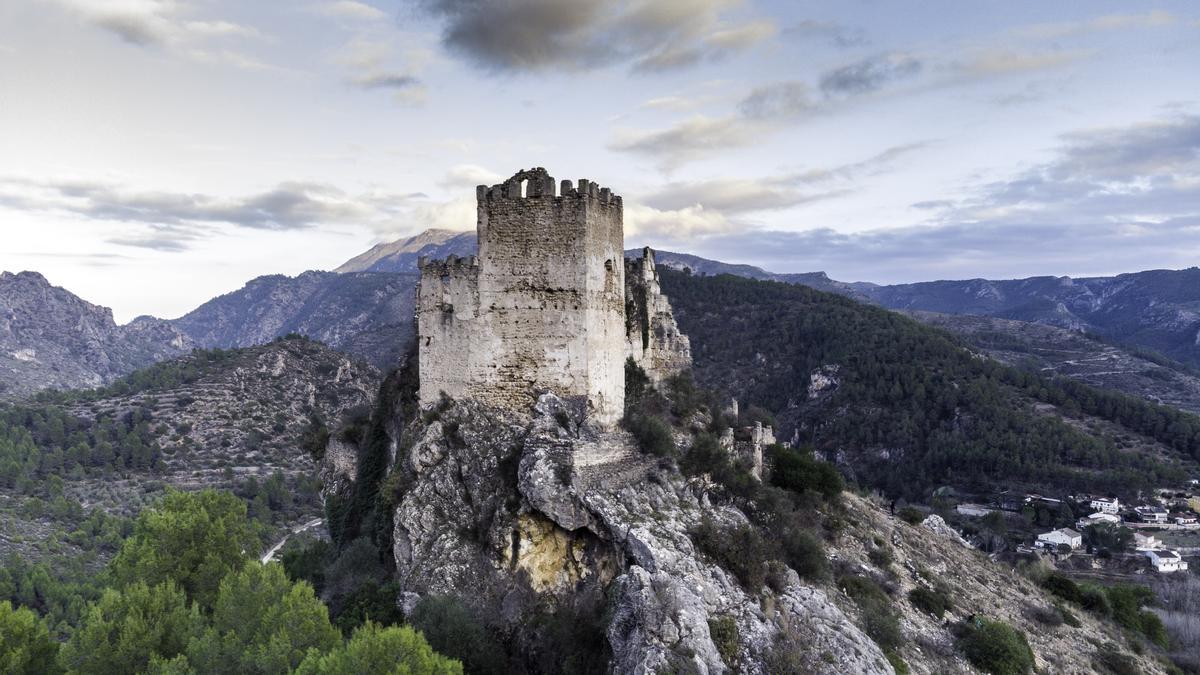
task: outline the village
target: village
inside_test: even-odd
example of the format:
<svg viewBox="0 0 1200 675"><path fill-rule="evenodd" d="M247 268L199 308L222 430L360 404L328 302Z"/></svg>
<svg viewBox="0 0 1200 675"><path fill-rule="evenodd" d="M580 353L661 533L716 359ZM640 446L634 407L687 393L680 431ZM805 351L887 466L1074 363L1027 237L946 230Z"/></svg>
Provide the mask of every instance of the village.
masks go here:
<svg viewBox="0 0 1200 675"><path fill-rule="evenodd" d="M1170 574L1189 571L1188 558L1200 558L1200 480L1193 479L1183 486L1158 488L1129 503L1110 495L1079 494L1056 497L1007 490L989 495L966 495L945 487L934 494L934 510L976 547L995 556L1014 560L1038 558L1058 568L1096 576L1118 577L1127 575Z"/></svg>

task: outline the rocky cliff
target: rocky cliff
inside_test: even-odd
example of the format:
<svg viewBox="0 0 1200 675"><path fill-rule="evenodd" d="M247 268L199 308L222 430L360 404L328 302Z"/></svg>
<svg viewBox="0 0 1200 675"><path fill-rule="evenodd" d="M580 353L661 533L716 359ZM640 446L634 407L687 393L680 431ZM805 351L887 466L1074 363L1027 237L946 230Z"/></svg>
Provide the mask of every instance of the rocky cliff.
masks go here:
<svg viewBox="0 0 1200 675"><path fill-rule="evenodd" d="M624 673L691 672L765 672L781 635L826 657L813 659L814 672L890 673L892 669L880 650L830 596L830 591L803 583L792 572L777 592L746 591L732 574L701 556L688 533L705 515L730 528L746 523L746 516L733 507L712 502L706 487L636 452L627 436L599 434L580 422L580 413L548 394L540 399L533 422L522 426L473 402L447 402L436 413L410 423L403 435L415 442L400 449L395 469L403 478L395 499L393 552L404 601L410 607L425 595L455 596L503 632L521 638L541 605L572 606L582 598L609 598L592 609L602 617L614 672ZM718 621L732 621L737 633L735 649L717 645L713 630Z"/></svg>
<svg viewBox="0 0 1200 675"><path fill-rule="evenodd" d="M52 285L37 272L5 273L0 274L0 398L20 397L45 388L64 389L101 386L133 370L187 352L193 346L189 338L166 322L147 317L141 318L126 326L117 326L110 309L90 304L64 289Z"/></svg>

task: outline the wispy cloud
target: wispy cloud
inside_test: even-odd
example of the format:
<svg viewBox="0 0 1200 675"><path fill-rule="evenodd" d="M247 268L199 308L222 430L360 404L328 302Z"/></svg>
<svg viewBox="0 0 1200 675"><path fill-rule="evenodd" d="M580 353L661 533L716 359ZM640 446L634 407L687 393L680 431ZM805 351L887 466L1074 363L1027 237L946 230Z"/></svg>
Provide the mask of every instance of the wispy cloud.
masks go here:
<svg viewBox="0 0 1200 675"><path fill-rule="evenodd" d="M386 13L373 5L355 0L334 0L336 1L321 2L312 6L313 10L324 15L338 18L362 21L377 21L386 18Z"/></svg>
<svg viewBox="0 0 1200 675"><path fill-rule="evenodd" d="M347 83L354 87L366 90L384 90L393 92L395 100L401 103L410 104L423 102L428 90L417 74L418 69L428 60L429 55L418 48L413 48L403 55L398 55L391 41L380 37L359 34L350 39L334 56L334 61L347 70Z"/></svg>
<svg viewBox="0 0 1200 675"><path fill-rule="evenodd" d="M87 22L112 34L124 42L143 48L161 48L181 56L202 62L221 63L247 69L272 69L269 65L241 50L230 46L231 42L265 38L257 28L224 20L197 18L197 6L186 0L54 0L61 6Z"/></svg>
<svg viewBox="0 0 1200 675"><path fill-rule="evenodd" d="M511 0L501 3L464 2L460 0L417 0L423 11L443 23L442 43L449 50L490 71L528 72L552 70L584 70L620 63L628 64L634 71L651 72L682 68L740 52L773 36L777 29L771 21L758 18L734 20L731 11L743 3L736 0Z"/></svg>
<svg viewBox="0 0 1200 675"><path fill-rule="evenodd" d="M826 72L820 79L820 89L827 96L857 95L876 91L896 81L907 79L919 74L923 67L922 61L912 55L901 53L886 53L873 56Z"/></svg>
<svg viewBox="0 0 1200 675"><path fill-rule="evenodd" d="M10 178L0 180L0 206L25 211L64 214L104 223L116 224L115 233L107 239L112 243L171 251L185 250L197 241L213 235L221 226L278 231L302 230L329 224L368 224L385 222L413 207L423 195L371 193L351 195L329 184L305 182L284 182L267 191L234 197L163 191L141 191L106 182L62 180L35 181Z"/></svg>
<svg viewBox="0 0 1200 675"><path fill-rule="evenodd" d="M829 21L803 20L784 29L782 35L786 38L805 40L818 40L840 48L851 48L870 44L864 30Z"/></svg>
<svg viewBox="0 0 1200 675"><path fill-rule="evenodd" d="M643 132L628 130L621 131L608 147L614 150L647 156L657 161L662 168L671 169L693 160L724 150L745 146L755 142L761 131L737 116L730 116L715 118L697 115L662 130Z"/></svg>
<svg viewBox="0 0 1200 675"><path fill-rule="evenodd" d="M1177 18L1170 13L1162 10L1154 10L1141 14L1112 14L1076 21L1034 24L1017 29L1014 33L1021 37L1040 39L1057 39L1101 32L1161 27L1171 25L1177 22Z"/></svg>

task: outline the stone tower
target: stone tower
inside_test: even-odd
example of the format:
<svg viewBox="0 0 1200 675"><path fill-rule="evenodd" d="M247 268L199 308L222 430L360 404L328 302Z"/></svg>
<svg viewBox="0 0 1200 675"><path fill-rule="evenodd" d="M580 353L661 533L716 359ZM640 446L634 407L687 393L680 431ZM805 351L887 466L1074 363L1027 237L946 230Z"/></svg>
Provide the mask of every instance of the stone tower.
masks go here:
<svg viewBox="0 0 1200 675"><path fill-rule="evenodd" d="M557 192L555 181L543 168L519 172L500 185L477 187L478 257L431 262L422 260L418 305L420 396L422 404L434 403L443 393L456 398L470 398L503 408L526 412L541 391L586 400L591 421L605 427L615 424L623 413L626 340L622 199L584 178L575 186L565 179Z"/></svg>

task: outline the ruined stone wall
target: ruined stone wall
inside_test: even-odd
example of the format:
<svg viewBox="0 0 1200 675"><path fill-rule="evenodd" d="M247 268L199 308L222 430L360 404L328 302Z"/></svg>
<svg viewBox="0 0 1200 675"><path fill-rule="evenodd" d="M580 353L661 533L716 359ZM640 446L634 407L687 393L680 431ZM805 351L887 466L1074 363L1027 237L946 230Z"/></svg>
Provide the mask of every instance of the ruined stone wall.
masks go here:
<svg viewBox="0 0 1200 675"><path fill-rule="evenodd" d="M528 411L538 392L548 391L563 397L587 397L591 419L605 426L617 423L623 411L625 339L622 199L584 179L576 189L570 181L562 181L561 194L556 194L555 182L542 168L518 173L503 184L477 188L479 257L470 270L460 276L425 273L432 263L423 264L419 307L421 402L434 402L441 392L515 410ZM445 303L453 306L448 320Z"/></svg>
<svg viewBox="0 0 1200 675"><path fill-rule="evenodd" d="M649 247L643 249L642 258L625 259L626 299L626 354L642 367L655 383L691 368L690 340L679 330L667 297L662 293L653 252Z"/></svg>
<svg viewBox="0 0 1200 675"><path fill-rule="evenodd" d="M417 313L419 366L422 402L436 400L442 392L455 398L468 395L467 387L472 353L471 346L479 313L478 262L474 256L462 259L452 257L443 261L428 261L423 258L418 261L421 278L418 287Z"/></svg>

